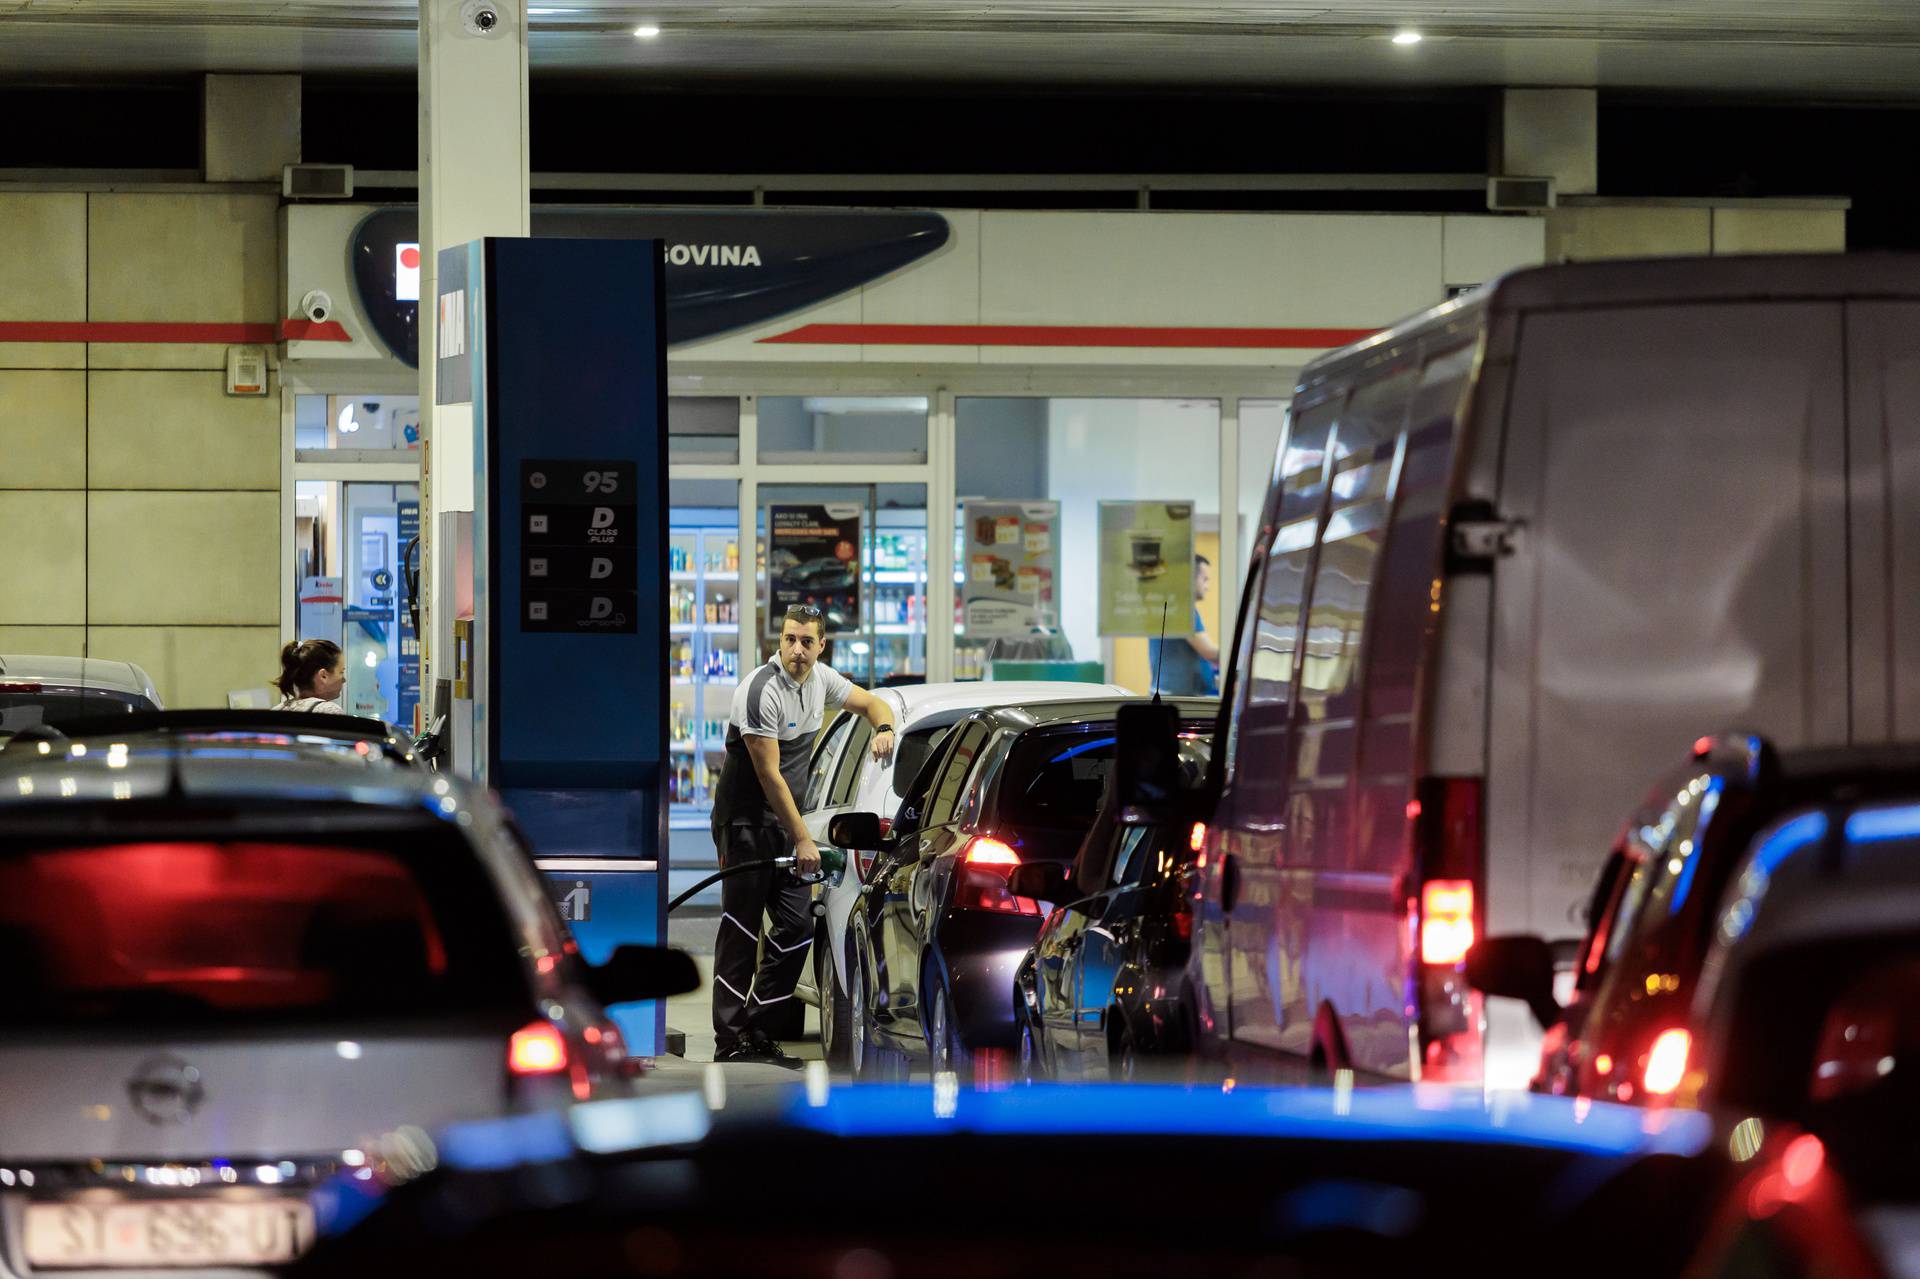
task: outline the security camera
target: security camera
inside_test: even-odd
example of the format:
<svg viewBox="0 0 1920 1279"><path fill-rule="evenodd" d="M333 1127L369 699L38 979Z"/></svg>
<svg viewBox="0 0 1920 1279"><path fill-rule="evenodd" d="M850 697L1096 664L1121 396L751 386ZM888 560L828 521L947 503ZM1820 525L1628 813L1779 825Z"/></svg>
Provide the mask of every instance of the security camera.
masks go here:
<svg viewBox="0 0 1920 1279"><path fill-rule="evenodd" d="M501 15L496 5L488 0L471 0L462 7L461 16L465 31L470 35L489 36L496 34L501 27Z"/></svg>
<svg viewBox="0 0 1920 1279"><path fill-rule="evenodd" d="M320 323L327 321L333 313L334 307L330 297L325 291L313 290L305 294L301 301L301 311L311 322Z"/></svg>

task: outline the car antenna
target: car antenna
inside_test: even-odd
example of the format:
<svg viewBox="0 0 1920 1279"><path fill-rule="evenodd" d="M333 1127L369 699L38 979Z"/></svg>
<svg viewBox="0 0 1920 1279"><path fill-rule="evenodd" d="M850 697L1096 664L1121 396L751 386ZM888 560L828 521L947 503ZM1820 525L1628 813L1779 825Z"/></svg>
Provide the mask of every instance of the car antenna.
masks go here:
<svg viewBox="0 0 1920 1279"><path fill-rule="evenodd" d="M1159 644L1156 651L1153 681L1152 702L1158 704L1161 700L1161 671L1164 660L1167 621L1168 601L1163 602Z"/></svg>

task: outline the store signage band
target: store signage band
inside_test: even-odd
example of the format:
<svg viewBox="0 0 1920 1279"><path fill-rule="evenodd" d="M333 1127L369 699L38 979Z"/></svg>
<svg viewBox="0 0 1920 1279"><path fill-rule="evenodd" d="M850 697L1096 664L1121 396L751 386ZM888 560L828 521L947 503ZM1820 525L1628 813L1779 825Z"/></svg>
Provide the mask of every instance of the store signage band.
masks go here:
<svg viewBox="0 0 1920 1279"><path fill-rule="evenodd" d="M656 239L664 242L667 336L669 345L725 334L797 313L858 288L933 254L948 243L952 232L944 217L932 212L579 209L536 208L530 216L533 237L610 240ZM352 277L362 308L379 339L405 364L417 365L419 316L418 220L415 208L399 206L371 212L356 228L350 248ZM439 293L444 300L453 294L444 255Z"/></svg>

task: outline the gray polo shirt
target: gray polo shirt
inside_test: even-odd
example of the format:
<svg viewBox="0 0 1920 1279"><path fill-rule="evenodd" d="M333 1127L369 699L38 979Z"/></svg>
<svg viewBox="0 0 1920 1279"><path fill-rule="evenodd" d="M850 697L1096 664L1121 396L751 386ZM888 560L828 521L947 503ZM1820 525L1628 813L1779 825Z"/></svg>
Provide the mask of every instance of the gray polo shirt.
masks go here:
<svg viewBox="0 0 1920 1279"><path fill-rule="evenodd" d="M823 663L816 663L804 683L794 683L776 657L750 673L736 689L731 706L726 742L726 759L715 791L712 821L716 828L739 822L774 824L778 820L767 800L744 745L744 736L771 737L779 742L780 771L797 805L805 792L811 748L828 712L843 706L855 686Z"/></svg>

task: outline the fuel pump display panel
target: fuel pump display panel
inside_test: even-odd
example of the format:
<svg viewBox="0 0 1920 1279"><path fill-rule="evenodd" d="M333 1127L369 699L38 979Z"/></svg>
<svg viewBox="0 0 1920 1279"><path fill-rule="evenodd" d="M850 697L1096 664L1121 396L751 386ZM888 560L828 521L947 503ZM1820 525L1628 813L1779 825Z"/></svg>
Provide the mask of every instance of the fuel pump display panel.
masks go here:
<svg viewBox="0 0 1920 1279"><path fill-rule="evenodd" d="M521 461L521 631L578 634L635 634L639 623L638 510L633 498L640 471L633 460L534 459Z"/></svg>

